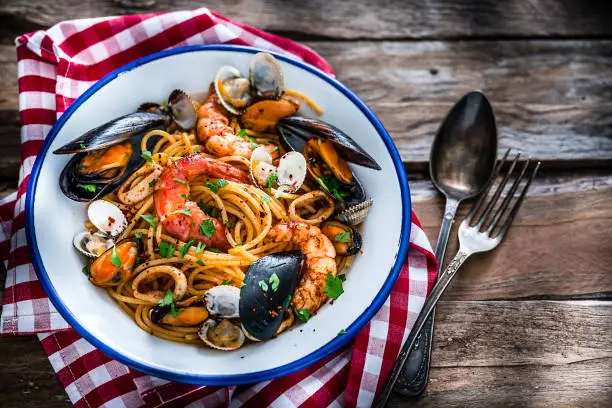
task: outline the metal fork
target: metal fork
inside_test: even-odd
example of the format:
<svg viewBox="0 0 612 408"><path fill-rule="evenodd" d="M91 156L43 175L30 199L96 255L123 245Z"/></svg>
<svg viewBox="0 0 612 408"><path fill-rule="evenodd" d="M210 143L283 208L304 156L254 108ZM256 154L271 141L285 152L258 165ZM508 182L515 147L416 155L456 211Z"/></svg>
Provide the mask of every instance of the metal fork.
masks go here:
<svg viewBox="0 0 612 408"><path fill-rule="evenodd" d="M488 194L504 162L500 161L488 186L479 199L474 205L467 217L461 224L458 232L460 248L443 273L439 278L416 321L413 328L408 337L379 396L372 407L380 408L384 407L398 378L411 350L427 319L434 309L436 304L464 262L472 255L476 253L491 251L499 245L506 235L542 162L537 163L534 170L529 177L516 201L509 211L510 204L524 177L530 161L526 160L519 174L514 181L499 206L497 204L517 165L520 155L517 154L493 195L489 200Z"/></svg>

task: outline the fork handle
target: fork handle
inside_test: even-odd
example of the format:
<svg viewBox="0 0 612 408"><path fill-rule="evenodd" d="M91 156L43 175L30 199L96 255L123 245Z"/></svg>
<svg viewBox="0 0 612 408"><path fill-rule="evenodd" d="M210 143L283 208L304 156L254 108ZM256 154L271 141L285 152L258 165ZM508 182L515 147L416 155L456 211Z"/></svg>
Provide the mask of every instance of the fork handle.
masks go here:
<svg viewBox="0 0 612 408"><path fill-rule="evenodd" d="M401 350L389 376L384 386L374 404L373 407L378 408L383 408L386 404L389 397L405 363L428 317L430 316L441 296L460 268L472 253L460 248L443 273L438 279L430 295L427 299L408 337Z"/></svg>

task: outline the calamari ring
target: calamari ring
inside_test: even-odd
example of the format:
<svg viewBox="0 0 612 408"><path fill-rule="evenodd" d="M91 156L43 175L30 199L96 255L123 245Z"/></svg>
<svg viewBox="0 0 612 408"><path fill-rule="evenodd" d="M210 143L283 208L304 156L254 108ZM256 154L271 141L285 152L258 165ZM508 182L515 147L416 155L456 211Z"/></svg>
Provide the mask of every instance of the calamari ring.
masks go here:
<svg viewBox="0 0 612 408"><path fill-rule="evenodd" d="M335 209L333 201L323 192L319 190L315 190L303 195L290 203L289 210L290 220L293 221L305 223L313 225L319 224L329 218ZM321 199L325 200L329 205L320 209L313 215L310 218L306 219L298 215L298 208L311 206L315 202Z"/></svg>
<svg viewBox="0 0 612 408"><path fill-rule="evenodd" d="M151 280L155 280L162 275L169 275L174 280L175 284L173 292L174 294L174 299L179 299L183 297L187 290L187 281L186 277L182 271L176 267L165 265L161 265L148 268L135 277L132 283L132 288L134 292L134 297L143 300L154 303L158 303L166 294L160 290L153 290L146 293L139 292L138 288L141 283Z"/></svg>

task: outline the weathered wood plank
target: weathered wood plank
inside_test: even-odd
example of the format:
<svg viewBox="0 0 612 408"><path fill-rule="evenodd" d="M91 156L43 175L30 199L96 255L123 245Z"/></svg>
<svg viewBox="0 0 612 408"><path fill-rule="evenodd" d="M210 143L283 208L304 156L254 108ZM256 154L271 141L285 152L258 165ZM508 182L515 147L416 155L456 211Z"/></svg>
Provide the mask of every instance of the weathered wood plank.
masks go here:
<svg viewBox="0 0 612 408"><path fill-rule="evenodd" d="M599 36L612 34L612 30L608 23L612 8L607 0L591 0L578 3L570 0L550 0L499 2L492 0L482 0L467 2L457 2L450 0L391 0L383 2L358 2L347 0L317 0L289 3L279 0L244 0L232 1L212 0L205 3L195 0L119 0L102 2L93 0L64 0L34 3L24 0L14 0L0 5L0 36L5 37L47 26L66 19L92 17L130 13L190 9L206 6L219 13L262 29L296 37L310 36L328 38L354 39L359 38L436 38L562 36Z"/></svg>
<svg viewBox="0 0 612 408"><path fill-rule="evenodd" d="M514 41L488 42L374 43L370 42L342 43L323 42L311 44L337 68L338 78L353 89L374 109L390 132L410 170L425 171L430 144L440 122L454 102L470 89L483 89L490 97L497 113L502 147L514 147L535 158L546 161L547 168L609 167L612 163L612 78L609 73L612 69L612 41ZM0 79L4 79L0 106L6 119L0 127L0 146L6 158L15 162L18 152L10 149L17 145L16 117L17 98L13 47L3 45L0 49ZM12 178L0 165L0 179Z"/></svg>
<svg viewBox="0 0 612 408"><path fill-rule="evenodd" d="M605 174L597 173L582 176L541 174L535 181L504 243L493 252L473 257L461 270L445 295L446 299L460 300L559 297L583 295L609 297L612 292L610 237L612 233L612 177L609 172ZM429 180L410 180L414 208L432 244L436 241L443 210L443 201ZM457 222L452 230L447 251L447 262L457 249ZM461 220L467 215L470 205L466 203L461 206L456 219Z"/></svg>

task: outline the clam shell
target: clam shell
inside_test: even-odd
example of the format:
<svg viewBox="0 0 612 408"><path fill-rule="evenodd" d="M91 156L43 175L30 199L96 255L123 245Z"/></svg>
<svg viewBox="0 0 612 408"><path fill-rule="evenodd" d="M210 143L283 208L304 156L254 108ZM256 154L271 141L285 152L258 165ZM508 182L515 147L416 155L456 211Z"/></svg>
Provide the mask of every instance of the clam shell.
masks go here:
<svg viewBox="0 0 612 408"><path fill-rule="evenodd" d="M90 203L87 211L89 220L98 230L113 237L120 235L127 228L127 221L123 213L116 205L104 200L97 200Z"/></svg>
<svg viewBox="0 0 612 408"><path fill-rule="evenodd" d="M242 75L239 70L232 66L222 66L217 72L214 82L214 86L215 92L220 103L226 110L235 115L240 115L250 102L252 98L250 93L249 80ZM226 99L222 89L224 85L233 87L236 89L227 89L226 91L230 92L235 99L234 103L232 103Z"/></svg>
<svg viewBox="0 0 612 408"><path fill-rule="evenodd" d="M284 90L284 79L281 67L278 61L271 55L265 52L261 52L254 55L251 60L249 77L251 85L257 96L262 99L279 99Z"/></svg>
<svg viewBox="0 0 612 408"><path fill-rule="evenodd" d="M204 298L209 313L214 316L224 318L239 318L239 311L240 289L229 285L219 285L208 290L205 295Z"/></svg>
<svg viewBox="0 0 612 408"><path fill-rule="evenodd" d="M192 100L185 92L179 89L174 89L168 97L168 107L172 115L172 117L177 126L183 130L188 131L195 127L197 120L197 114Z"/></svg>
<svg viewBox="0 0 612 408"><path fill-rule="evenodd" d="M269 152L265 147L259 146L252 152L250 160L250 175L254 185L266 187L268 179L270 176L276 173L276 168L273 164L273 160Z"/></svg>
<svg viewBox="0 0 612 408"><path fill-rule="evenodd" d="M108 236L102 233L98 232L92 233L87 230L76 233L73 239L73 244L76 249L82 254L87 257L94 259L98 257L98 253L91 252L91 243L89 249L87 246L90 241L94 240L98 241L100 246L104 245L103 252L113 246L113 240L108 238Z"/></svg>
<svg viewBox="0 0 612 408"><path fill-rule="evenodd" d="M298 152L291 151L282 156L279 162L277 173L277 181L284 191L291 193L297 192L303 184L307 173L307 165L304 156Z"/></svg>
<svg viewBox="0 0 612 408"><path fill-rule="evenodd" d="M364 221L368 214L373 204L373 200L367 200L360 203L352 205L348 207L336 215L336 219L349 225L354 226L358 225Z"/></svg>
<svg viewBox="0 0 612 408"><path fill-rule="evenodd" d="M214 319L209 319L204 322L198 331L198 334L202 341L211 347L219 350L228 351L234 350L240 347L244 344L245 339L245 335L242 329L230 322L230 324L238 330L238 337L234 344L228 345L223 345L215 343L210 339L208 335L208 331L213 329L222 322L217 323Z"/></svg>

